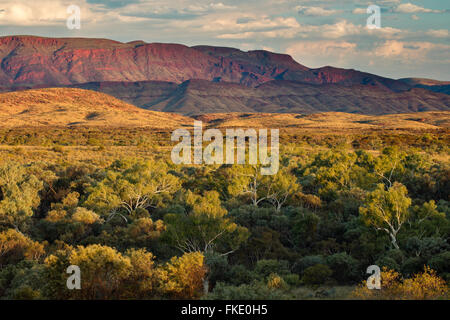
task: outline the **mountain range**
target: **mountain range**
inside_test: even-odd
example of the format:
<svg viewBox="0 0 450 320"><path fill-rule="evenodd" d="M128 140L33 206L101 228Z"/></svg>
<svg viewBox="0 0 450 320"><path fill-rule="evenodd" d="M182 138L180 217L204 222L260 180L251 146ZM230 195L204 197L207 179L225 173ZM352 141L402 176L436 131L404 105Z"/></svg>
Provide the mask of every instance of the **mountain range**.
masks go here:
<svg viewBox="0 0 450 320"><path fill-rule="evenodd" d="M69 87L103 92L141 108L190 115L224 112L306 113L337 111L366 114L402 113L424 111L449 111L450 107L449 83L413 78L396 80L350 69L327 67L312 69L300 64L288 55L259 50L246 52L232 48L205 46L190 47L178 44L149 43L134 41L126 43L105 39L77 38L48 38L32 36L0 36L0 92L52 87Z"/></svg>

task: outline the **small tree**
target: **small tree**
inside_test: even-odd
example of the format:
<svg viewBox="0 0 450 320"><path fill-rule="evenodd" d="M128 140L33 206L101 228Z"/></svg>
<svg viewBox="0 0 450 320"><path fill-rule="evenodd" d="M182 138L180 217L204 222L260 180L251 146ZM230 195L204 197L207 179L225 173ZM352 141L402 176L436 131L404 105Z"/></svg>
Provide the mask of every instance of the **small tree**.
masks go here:
<svg viewBox="0 0 450 320"><path fill-rule="evenodd" d="M204 256L198 252L190 252L192 253L187 253L180 257L173 257L165 266L158 268L158 277L160 280L160 288L164 294L180 299L192 299L200 296L203 286L203 282L206 272L206 268L204 264Z"/></svg>
<svg viewBox="0 0 450 320"><path fill-rule="evenodd" d="M96 211L104 214L108 214L110 219L118 213L126 222L127 218L121 212L121 211L129 215L139 209L145 209L153 208L162 203L162 200L170 196L180 188L179 179L168 172L167 164L162 163L149 162L138 162L122 171L115 170L108 170L105 179L90 189L90 193L85 204Z"/></svg>
<svg viewBox="0 0 450 320"><path fill-rule="evenodd" d="M7 225L12 226L18 231L25 221L33 215L33 209L39 205L40 201L39 192L44 185L33 175L28 174L26 168L16 163L9 162L0 166L0 223Z"/></svg>
<svg viewBox="0 0 450 320"><path fill-rule="evenodd" d="M235 251L248 237L248 231L246 228L239 226L229 218L227 210L221 206L219 195L216 191L211 191L205 192L204 196L197 195L188 191L186 197L186 207L192 209L186 214L167 214L165 217L165 222L167 226L166 238L177 248L184 253L200 252L204 255L215 253L225 256ZM209 275L204 280L204 290L207 294L209 286Z"/></svg>
<svg viewBox="0 0 450 320"><path fill-rule="evenodd" d="M211 191L205 192L204 196L197 195L188 191L186 197L186 207L191 208L191 210L185 214L167 214L165 217L165 222L167 226L167 239L183 253L194 252L200 252L204 254L214 251L223 255L226 255L236 250L242 242L248 238L247 229L239 226L229 218L227 210L221 206L219 195L216 191Z"/></svg>
<svg viewBox="0 0 450 320"><path fill-rule="evenodd" d="M275 208L279 212L288 199L295 194L301 189L300 185L297 183L297 179L295 175L291 174L287 168L282 168L284 169L279 170L277 174L273 176L269 177L270 182L268 190L268 200Z"/></svg>
<svg viewBox="0 0 450 320"><path fill-rule="evenodd" d="M251 199L251 203L255 206L259 206L260 202L267 200L267 196L268 196L266 188L263 186L266 184L267 176L261 175L259 166L255 165L247 165L245 166L241 165L239 166L233 166L230 170L230 176L231 182L228 187L228 191L230 195L235 196L246 196Z"/></svg>
<svg viewBox="0 0 450 320"><path fill-rule="evenodd" d="M84 247L79 245L76 249L70 248L64 251L60 250L46 258L45 262L47 267L48 287L46 288L51 298L61 298L68 295L73 298L80 299L110 299L119 298L123 295L122 286L129 277L131 272L134 271L129 257L123 255L113 248L95 244ZM65 290L61 292L65 286L65 280L67 279L66 268L70 265L75 265L80 267L82 279L82 286L81 290L73 290L69 292Z"/></svg>
<svg viewBox="0 0 450 320"><path fill-rule="evenodd" d="M404 223L408 220L409 214L408 208L411 204L411 199L407 195L407 191L406 187L399 183L395 182L387 191L384 184L379 184L376 189L367 196L364 206L359 208L360 213L366 224L374 227L378 230L383 230L389 235L392 244L394 248L399 249L397 242L397 235Z"/></svg>
<svg viewBox="0 0 450 320"><path fill-rule="evenodd" d="M27 237L21 233L14 229L9 229L0 233L0 268L3 264L12 263L16 263L24 258L28 260L38 260L45 253L44 249L44 245Z"/></svg>
<svg viewBox="0 0 450 320"><path fill-rule="evenodd" d="M274 175L262 175L260 172L260 165L249 165L247 166L236 166L231 169L231 182L228 188L228 192L234 196L246 196L250 198L252 204L257 207L264 201L271 203L275 207L277 211L280 211L282 206L286 203L289 198L301 189L300 185L297 183L297 179L294 175L290 173L288 168L284 168L280 170Z"/></svg>

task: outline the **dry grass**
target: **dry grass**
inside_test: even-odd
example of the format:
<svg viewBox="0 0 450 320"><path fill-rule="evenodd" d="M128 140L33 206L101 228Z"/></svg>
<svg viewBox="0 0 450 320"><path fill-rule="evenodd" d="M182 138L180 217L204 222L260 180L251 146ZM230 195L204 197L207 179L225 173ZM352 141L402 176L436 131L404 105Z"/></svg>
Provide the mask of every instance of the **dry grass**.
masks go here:
<svg viewBox="0 0 450 320"><path fill-rule="evenodd" d="M448 129L450 128L450 112L430 112L403 114L394 114L378 116L331 112L307 115L293 114L274 114L262 113L258 114L250 113L211 114L199 116L198 119L207 122L211 126L221 128L239 127L248 128L271 128L317 130L333 131L340 130L419 130L417 131Z"/></svg>
<svg viewBox="0 0 450 320"><path fill-rule="evenodd" d="M81 89L52 88L5 93L0 94L0 159L32 162L41 161L52 163L91 163L102 167L114 160L131 156L145 158L156 156L169 157L171 146L175 145L170 140L171 131L178 128L193 129L194 118L168 113L150 111L138 108L105 94ZM220 128L223 132L227 128L279 128L282 150L293 155L301 148L310 152L342 145L351 148L360 148L375 152L384 146L393 144L422 148L425 152L434 154L445 162L449 161L448 147L450 138L450 112L430 112L374 116L334 112L306 115L296 114L240 113L209 114L195 117L204 122L204 128Z"/></svg>
<svg viewBox="0 0 450 320"><path fill-rule="evenodd" d="M66 88L50 88L4 93L0 94L0 119L1 127L108 127L143 127L170 130L182 127L192 127L194 119L176 114L145 110L119 100L109 95L89 90ZM232 127L265 128L278 128L288 131L297 130L330 132L356 130L401 130L432 131L450 128L450 111L445 111L375 116L334 112L305 115L300 114L244 113L208 114L196 117L209 127L228 128Z"/></svg>
<svg viewBox="0 0 450 320"><path fill-rule="evenodd" d="M105 94L87 90L66 88L50 88L46 89L30 90L4 93L0 94L0 122L3 127L42 126L86 126L133 127L170 128L181 126L189 119L176 114L157 112L141 109Z"/></svg>

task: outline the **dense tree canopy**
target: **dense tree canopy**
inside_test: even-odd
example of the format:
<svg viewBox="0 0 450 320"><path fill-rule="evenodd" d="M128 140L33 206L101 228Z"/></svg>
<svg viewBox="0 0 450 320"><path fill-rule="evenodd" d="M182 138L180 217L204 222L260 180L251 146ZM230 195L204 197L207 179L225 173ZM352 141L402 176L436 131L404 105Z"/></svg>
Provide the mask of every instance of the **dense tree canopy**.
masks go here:
<svg viewBox="0 0 450 320"><path fill-rule="evenodd" d="M351 289L366 278L366 267L375 264L385 268L384 275L400 293L396 297L444 297L444 284L450 280L450 206L449 171L447 157L432 157L412 147L406 151L394 146L377 150L372 145L364 150L340 147L330 148L333 141L312 146L286 146L281 155L280 169L276 175L261 175L258 165L234 165L188 166L174 165L162 156L152 154L149 160L125 158L100 164L35 162L23 164L4 161L0 165L0 297L7 299L109 299L235 298L256 299L345 297L328 288ZM68 290L66 283L68 278L67 267L77 265L81 273L81 289ZM375 298L365 290L357 289L353 295L362 298ZM395 295L390 289L384 293Z"/></svg>

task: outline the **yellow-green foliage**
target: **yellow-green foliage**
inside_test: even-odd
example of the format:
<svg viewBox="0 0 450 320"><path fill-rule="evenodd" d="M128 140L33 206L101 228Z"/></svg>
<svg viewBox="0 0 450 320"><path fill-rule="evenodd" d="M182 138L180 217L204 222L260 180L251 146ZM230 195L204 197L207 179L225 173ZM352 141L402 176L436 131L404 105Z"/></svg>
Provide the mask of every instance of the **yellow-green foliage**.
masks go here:
<svg viewBox="0 0 450 320"><path fill-rule="evenodd" d="M445 281L435 274L437 273L429 267L425 266L423 272L415 274L412 278L403 279L399 273L384 267L381 273L381 289L368 289L365 281L356 289L353 291L352 296L358 299L377 299L400 300L426 300L441 299L447 297L449 291Z"/></svg>

